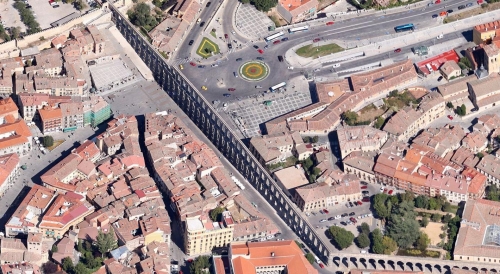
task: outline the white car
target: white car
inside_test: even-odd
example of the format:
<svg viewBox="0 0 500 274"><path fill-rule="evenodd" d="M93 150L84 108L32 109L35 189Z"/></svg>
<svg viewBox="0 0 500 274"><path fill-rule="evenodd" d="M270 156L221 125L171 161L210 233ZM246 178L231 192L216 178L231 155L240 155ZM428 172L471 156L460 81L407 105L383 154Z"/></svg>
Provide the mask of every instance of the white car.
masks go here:
<svg viewBox="0 0 500 274"><path fill-rule="evenodd" d="M337 220L342 218L341 217L340 215L339 215L337 215L333 218Z"/></svg>
<svg viewBox="0 0 500 274"><path fill-rule="evenodd" d="M384 189L386 188L382 187L380 189L381 194L383 191L384 193Z"/></svg>
<svg viewBox="0 0 500 274"><path fill-rule="evenodd" d="M443 34L441 34L437 36L436 39L438 39L438 40L443 38Z"/></svg>
<svg viewBox="0 0 500 274"><path fill-rule="evenodd" d="M269 235L265 238L270 239L271 239L275 237L274 235Z"/></svg>
<svg viewBox="0 0 500 274"><path fill-rule="evenodd" d="M333 68L337 68L341 66L341 64L336 63L338 64L333 64L332 68L333 66Z"/></svg>
<svg viewBox="0 0 500 274"><path fill-rule="evenodd" d="M289 66L288 68L289 70L293 70L295 68L293 66Z"/></svg>

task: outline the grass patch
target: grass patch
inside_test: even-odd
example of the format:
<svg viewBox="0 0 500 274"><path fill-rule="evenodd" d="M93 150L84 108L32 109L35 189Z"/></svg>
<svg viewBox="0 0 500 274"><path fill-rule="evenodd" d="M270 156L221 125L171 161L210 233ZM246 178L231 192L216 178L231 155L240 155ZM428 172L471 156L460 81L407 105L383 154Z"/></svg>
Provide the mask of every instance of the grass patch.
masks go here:
<svg viewBox="0 0 500 274"><path fill-rule="evenodd" d="M217 38L216 33L213 31L211 31L210 34L215 38Z"/></svg>
<svg viewBox="0 0 500 274"><path fill-rule="evenodd" d="M384 103L387 108L393 107L398 110L401 109L406 106L410 106L410 104L414 105L418 105L418 100L417 100L407 91L400 93L396 90L390 93L388 97L384 99Z"/></svg>
<svg viewBox="0 0 500 274"><path fill-rule="evenodd" d="M280 162L273 164L267 165L267 168L271 171L277 170L278 169L282 169L295 165L298 161L298 159L292 156L290 157L288 157L285 162Z"/></svg>
<svg viewBox="0 0 500 274"><path fill-rule="evenodd" d="M274 15L272 15L268 17L274 22L274 23L276 27L281 27L281 25L279 19Z"/></svg>
<svg viewBox="0 0 500 274"><path fill-rule="evenodd" d="M458 205L451 205L450 208L450 210L446 212L452 213L456 215L458 211L459 207Z"/></svg>
<svg viewBox="0 0 500 274"><path fill-rule="evenodd" d="M196 52L198 55L205 59L210 57L213 56L212 53L214 54L218 54L220 51L218 46L216 43L205 37L204 37L200 43L200 44Z"/></svg>
<svg viewBox="0 0 500 274"><path fill-rule="evenodd" d="M399 251L398 249L397 255L402 256L424 257L439 258L440 256L440 252L436 251L427 250L423 251L416 249L400 249Z"/></svg>
<svg viewBox="0 0 500 274"><path fill-rule="evenodd" d="M58 140L54 140L53 145L49 147L46 148L50 151L51 151L55 149L57 147L63 143L64 143L65 140L64 139L60 139Z"/></svg>
<svg viewBox="0 0 500 274"><path fill-rule="evenodd" d="M483 13L500 9L500 2L495 2L497 3L489 3L485 5L484 4L468 10L455 14L447 16L444 20L443 23L447 23L472 17Z"/></svg>
<svg viewBox="0 0 500 274"><path fill-rule="evenodd" d="M297 49L296 54L302 57L306 57L307 58L312 57L313 59L330 54L336 53L339 52L344 51L344 48L343 48L338 45L334 43L330 44L328 44L316 47L313 46L313 44L308 45Z"/></svg>

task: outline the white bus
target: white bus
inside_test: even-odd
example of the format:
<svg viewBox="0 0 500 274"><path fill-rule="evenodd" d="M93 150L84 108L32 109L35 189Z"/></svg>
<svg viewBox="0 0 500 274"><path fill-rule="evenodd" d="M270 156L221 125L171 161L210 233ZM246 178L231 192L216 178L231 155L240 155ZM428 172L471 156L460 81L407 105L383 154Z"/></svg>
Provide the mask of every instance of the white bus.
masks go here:
<svg viewBox="0 0 500 274"><path fill-rule="evenodd" d="M270 87L270 91L273 92L274 92L280 88L284 87L285 85L286 87L286 82L281 82L283 83L280 83L274 86Z"/></svg>
<svg viewBox="0 0 500 274"><path fill-rule="evenodd" d="M284 35L284 33L283 32L280 32L276 33L270 36L264 38L266 42L268 42L278 38Z"/></svg>
<svg viewBox="0 0 500 274"><path fill-rule="evenodd" d="M292 34L296 32L307 31L309 28L309 26L304 26L295 28L288 29L288 31L291 35Z"/></svg>

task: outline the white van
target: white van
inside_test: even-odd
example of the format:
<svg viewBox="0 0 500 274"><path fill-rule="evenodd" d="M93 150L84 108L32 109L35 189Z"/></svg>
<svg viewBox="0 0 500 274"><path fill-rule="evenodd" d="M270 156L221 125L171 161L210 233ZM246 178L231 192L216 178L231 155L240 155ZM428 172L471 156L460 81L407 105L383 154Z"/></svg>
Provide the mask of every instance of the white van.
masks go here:
<svg viewBox="0 0 500 274"><path fill-rule="evenodd" d="M338 64L333 64L332 68L333 66L333 68L337 68L341 66L341 64L337 63Z"/></svg>

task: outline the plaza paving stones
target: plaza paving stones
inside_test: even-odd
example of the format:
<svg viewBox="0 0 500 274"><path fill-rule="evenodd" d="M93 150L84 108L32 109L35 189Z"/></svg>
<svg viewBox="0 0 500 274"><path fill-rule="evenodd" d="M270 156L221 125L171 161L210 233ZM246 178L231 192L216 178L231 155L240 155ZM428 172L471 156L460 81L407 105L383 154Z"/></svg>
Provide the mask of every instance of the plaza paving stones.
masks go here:
<svg viewBox="0 0 500 274"><path fill-rule="evenodd" d="M271 106L266 106L263 104L263 100L247 102L242 101L233 104L228 111L228 114L247 138L260 135L260 125L268 121L297 109L302 108L312 103L312 101L309 93L301 92L299 93L289 94L283 97L277 94L275 98L266 98L266 100L272 100L273 102Z"/></svg>
<svg viewBox="0 0 500 274"><path fill-rule="evenodd" d="M253 7L252 5L248 4L241 4L236 13L236 24L239 30L247 36L253 38L253 39L262 38L269 34L268 29L269 26L275 26L271 19L266 16L265 13L260 12Z"/></svg>

